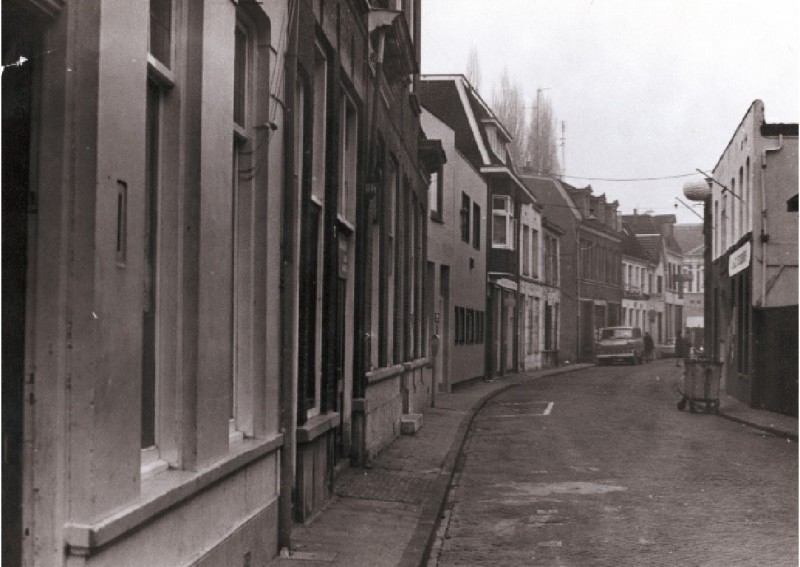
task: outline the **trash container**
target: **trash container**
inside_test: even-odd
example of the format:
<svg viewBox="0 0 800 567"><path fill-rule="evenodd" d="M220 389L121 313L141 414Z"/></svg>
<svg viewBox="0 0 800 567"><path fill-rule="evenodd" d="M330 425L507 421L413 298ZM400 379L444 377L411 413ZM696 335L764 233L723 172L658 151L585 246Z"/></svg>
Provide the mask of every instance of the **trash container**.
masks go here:
<svg viewBox="0 0 800 567"><path fill-rule="evenodd" d="M706 358L699 357L684 359L684 376L682 398L677 404L678 410L684 410L688 403L690 413L695 413L704 405L706 413L718 413L720 403L719 390L722 366L722 362Z"/></svg>

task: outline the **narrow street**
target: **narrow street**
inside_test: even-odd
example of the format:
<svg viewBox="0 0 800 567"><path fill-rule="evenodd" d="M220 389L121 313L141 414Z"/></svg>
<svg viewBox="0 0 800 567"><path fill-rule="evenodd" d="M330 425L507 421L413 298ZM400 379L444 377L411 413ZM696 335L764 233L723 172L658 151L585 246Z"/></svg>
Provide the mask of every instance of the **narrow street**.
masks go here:
<svg viewBox="0 0 800 567"><path fill-rule="evenodd" d="M442 542L433 551L429 565L448 566L462 565L633 566L657 565L728 566L797 565L797 450L795 443L715 416L677 411L674 385L681 372L670 359L647 365L603 367L539 380L512 388L490 400L475 419L461 455L439 534Z"/></svg>

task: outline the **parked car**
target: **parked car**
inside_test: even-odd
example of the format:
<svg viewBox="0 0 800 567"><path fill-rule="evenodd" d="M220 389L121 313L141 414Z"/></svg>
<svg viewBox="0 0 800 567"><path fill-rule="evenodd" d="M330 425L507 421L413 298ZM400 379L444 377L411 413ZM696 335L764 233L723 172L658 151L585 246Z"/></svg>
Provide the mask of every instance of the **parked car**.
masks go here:
<svg viewBox="0 0 800 567"><path fill-rule="evenodd" d="M644 347L641 329L637 327L606 327L601 330L595 346L596 363L600 365L620 361L638 364L642 363Z"/></svg>

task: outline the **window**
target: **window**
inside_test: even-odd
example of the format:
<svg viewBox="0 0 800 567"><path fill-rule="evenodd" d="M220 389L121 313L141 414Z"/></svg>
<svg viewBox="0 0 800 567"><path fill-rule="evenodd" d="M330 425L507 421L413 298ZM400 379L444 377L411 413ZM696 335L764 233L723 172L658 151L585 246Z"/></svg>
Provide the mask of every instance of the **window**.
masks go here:
<svg viewBox="0 0 800 567"><path fill-rule="evenodd" d="M322 46L316 45L313 71L310 78L312 89L310 93L304 88L299 89L297 109L304 108L302 122L311 122L310 139L298 134L298 141L303 162L302 171L310 171L312 177L302 179L302 233L300 247L300 297L299 328L300 342L298 354L299 376L298 398L301 422L320 413L321 408L322 358L323 254L323 209L325 205L325 169L327 114L327 61Z"/></svg>
<svg viewBox="0 0 800 567"><path fill-rule="evenodd" d="M532 229L531 234L531 261L532 275L535 279L539 277L539 233L536 229Z"/></svg>
<svg viewBox="0 0 800 567"><path fill-rule="evenodd" d="M738 230L737 235L740 236L747 232L745 224L745 208L746 202L742 201L748 197L745 195L744 180L744 168L740 166L739 173L739 194L742 200L738 204Z"/></svg>
<svg viewBox="0 0 800 567"><path fill-rule="evenodd" d="M341 218L351 222L355 221L355 203L358 147L358 134L359 122L356 106L352 99L347 93L343 91L341 99L340 120L340 175L338 213Z"/></svg>
<svg viewBox="0 0 800 567"><path fill-rule="evenodd" d="M522 233L521 237L522 243L521 247L522 267L522 274L525 276L530 276L530 229L528 225L522 224Z"/></svg>
<svg viewBox="0 0 800 567"><path fill-rule="evenodd" d="M527 343L526 354L533 354L534 350L534 343L533 334L534 320L533 307L531 298L525 297L525 302L527 305L526 329Z"/></svg>
<svg viewBox="0 0 800 567"><path fill-rule="evenodd" d="M462 203L460 213L460 221L461 237L462 241L469 243L470 241L470 213L471 201L468 195L462 192Z"/></svg>
<svg viewBox="0 0 800 567"><path fill-rule="evenodd" d="M161 89L152 81L148 81L147 86L145 135L146 158L145 167L146 172L145 205L145 270L143 314L141 427L141 446L144 449L156 446L156 389L157 385L156 344L156 311L158 304L156 291L157 269L157 245L160 148L160 111L162 95Z"/></svg>
<svg viewBox="0 0 800 567"><path fill-rule="evenodd" d="M657 279L657 294L661 294L663 290L663 276L658 275L656 279Z"/></svg>
<svg viewBox="0 0 800 567"><path fill-rule="evenodd" d="M443 174L442 168L438 169L440 170L432 172L429 187L429 202L430 216L434 221L443 222L442 212L443 202L443 190L442 186L443 182L442 178Z"/></svg>
<svg viewBox="0 0 800 567"><path fill-rule="evenodd" d="M537 297L533 297L533 312L532 341L534 353L538 353L540 350L539 340L540 334L539 330L540 322L540 299Z"/></svg>
<svg viewBox="0 0 800 567"><path fill-rule="evenodd" d="M719 251L720 254L724 253L728 247L728 215L727 194L723 194L722 199L722 206L721 229L720 243L721 245Z"/></svg>
<svg viewBox="0 0 800 567"><path fill-rule="evenodd" d="M514 229L513 204L511 198L507 196L492 196L492 203L493 207L492 214L492 246L496 248L514 249Z"/></svg>
<svg viewBox="0 0 800 567"><path fill-rule="evenodd" d="M171 0L150 0L149 10L150 14L149 45L149 54L162 65L168 69L171 67L172 27L172 4Z"/></svg>
<svg viewBox="0 0 800 567"><path fill-rule="evenodd" d="M246 33L242 26L237 25L235 32L234 67L234 100L233 115L234 123L240 127L245 129L246 93L247 67L248 66L247 47L248 43Z"/></svg>
<svg viewBox="0 0 800 567"><path fill-rule="evenodd" d="M473 229L472 232L472 245L476 250L480 250L481 230L481 210L480 205L476 202L473 203L472 218Z"/></svg>

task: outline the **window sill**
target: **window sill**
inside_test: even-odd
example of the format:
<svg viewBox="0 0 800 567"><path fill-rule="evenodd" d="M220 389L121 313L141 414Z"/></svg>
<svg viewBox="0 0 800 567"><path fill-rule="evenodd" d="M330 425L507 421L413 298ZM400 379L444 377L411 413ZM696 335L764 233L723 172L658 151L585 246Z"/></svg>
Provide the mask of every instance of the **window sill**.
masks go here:
<svg viewBox="0 0 800 567"><path fill-rule="evenodd" d="M297 443L309 443L331 429L335 428L339 421L340 414L336 412L329 412L324 414L318 415L308 419L305 424L297 427Z"/></svg>
<svg viewBox="0 0 800 567"><path fill-rule="evenodd" d="M215 483L233 474L239 470L277 450L283 445L283 435L279 434L269 439L249 439L235 445L228 456L200 471L168 470L142 481L139 501L105 519L93 524L82 524L66 523L64 531L65 544L69 546L73 555L88 556L92 552L125 534L141 527L161 514L200 493Z"/></svg>

